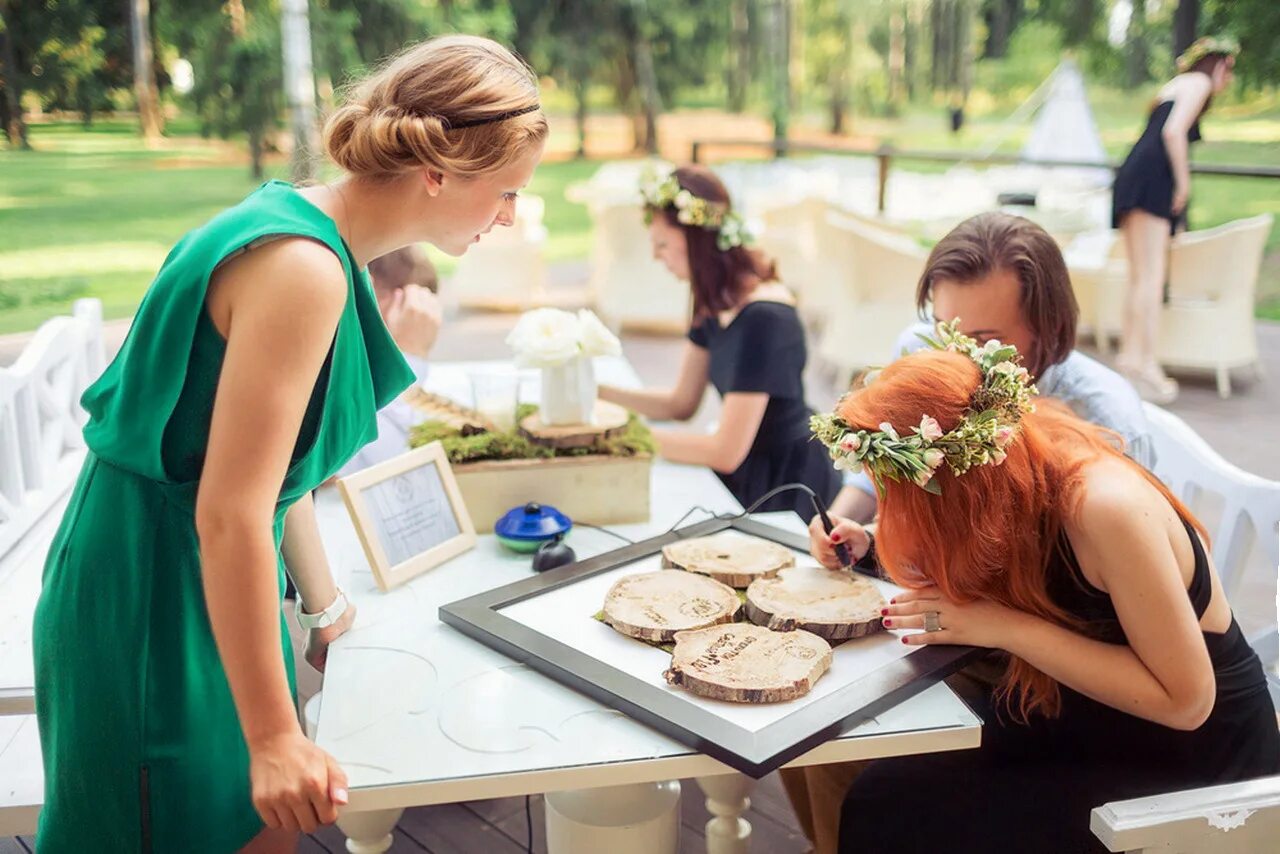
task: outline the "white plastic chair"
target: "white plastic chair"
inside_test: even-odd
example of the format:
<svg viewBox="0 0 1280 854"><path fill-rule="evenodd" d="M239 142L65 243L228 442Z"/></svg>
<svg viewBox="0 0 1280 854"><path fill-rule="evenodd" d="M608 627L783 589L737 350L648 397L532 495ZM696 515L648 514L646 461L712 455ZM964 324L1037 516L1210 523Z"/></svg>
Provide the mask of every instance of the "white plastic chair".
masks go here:
<svg viewBox="0 0 1280 854"><path fill-rule="evenodd" d="M542 223L545 202L538 196L522 195L517 205L515 221L511 227L496 227L462 256L455 271L445 283L450 303L465 307L516 310L526 309L544 300L546 288L546 269L543 253L547 232Z"/></svg>
<svg viewBox="0 0 1280 854"><path fill-rule="evenodd" d="M1144 404L1156 457L1155 472L1209 529L1214 563L1226 595L1233 607L1249 640L1271 676L1273 697L1280 703L1280 682L1274 677L1280 655L1277 616L1270 603L1276 602L1276 571L1280 564L1280 484L1242 470L1224 459L1179 417L1150 403ZM1267 602L1260 621L1250 606L1257 606L1260 593Z"/></svg>
<svg viewBox="0 0 1280 854"><path fill-rule="evenodd" d="M1156 449L1156 474L1199 516L1203 508L1221 504L1215 525L1205 514L1199 517L1210 529L1214 560L1224 591L1241 618L1240 608L1254 603L1251 581L1262 581L1269 602L1275 599L1276 568L1280 565L1277 532L1280 528L1280 483L1258 477L1229 464L1180 418L1149 403L1144 405ZM1239 854L1276 851L1280 844L1280 775L1257 780L1108 803L1091 811L1091 829L1109 851L1194 854ZM1264 626L1245 632L1266 668L1273 701L1280 702L1280 682L1275 674L1279 655L1275 613ZM1248 571L1256 564L1263 578L1252 579ZM1248 562L1251 544L1260 558Z"/></svg>
<svg viewBox="0 0 1280 854"><path fill-rule="evenodd" d="M841 371L839 381L842 385L858 369L883 364L893 356L893 349L902 330L918 319L915 299L916 289L929 254L913 240L863 223L833 211L825 218L830 236L824 240L824 251L833 270L841 274L842 291L819 341L818 352L821 358Z"/></svg>
<svg viewBox="0 0 1280 854"><path fill-rule="evenodd" d="M1169 301L1162 309L1156 357L1162 365L1177 368L1210 369L1216 372L1219 395L1224 398L1230 395L1230 369L1252 365L1260 368L1254 313L1255 296L1265 243L1275 218L1270 213L1239 220L1211 229L1177 235L1170 249L1169 276Z"/></svg>
<svg viewBox="0 0 1280 854"><path fill-rule="evenodd" d="M1136 854L1259 854L1276 851L1280 837L1280 775L1250 781L1109 803L1092 810L1090 828L1109 851Z"/></svg>

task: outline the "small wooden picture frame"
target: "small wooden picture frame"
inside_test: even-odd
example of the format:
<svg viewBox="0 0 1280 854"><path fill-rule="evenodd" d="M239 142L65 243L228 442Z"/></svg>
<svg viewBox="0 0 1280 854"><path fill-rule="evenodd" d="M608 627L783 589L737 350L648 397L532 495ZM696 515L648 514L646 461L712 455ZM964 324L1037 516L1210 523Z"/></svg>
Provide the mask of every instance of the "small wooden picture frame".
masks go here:
<svg viewBox="0 0 1280 854"><path fill-rule="evenodd" d="M387 591L473 547L476 541L475 529L442 446L439 442L434 442L339 480L338 487L349 512L379 588Z"/></svg>

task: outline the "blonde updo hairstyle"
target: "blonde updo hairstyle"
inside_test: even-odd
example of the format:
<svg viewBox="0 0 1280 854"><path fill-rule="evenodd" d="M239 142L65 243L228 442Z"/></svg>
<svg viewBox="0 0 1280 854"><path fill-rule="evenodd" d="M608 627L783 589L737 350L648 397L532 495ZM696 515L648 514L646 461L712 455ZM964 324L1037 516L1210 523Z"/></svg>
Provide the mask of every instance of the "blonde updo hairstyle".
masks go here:
<svg viewBox="0 0 1280 854"><path fill-rule="evenodd" d="M346 103L327 119L324 134L325 149L335 164L358 177L389 178L426 166L466 178L503 168L546 139L548 125L540 108L536 77L528 66L505 47L488 39L461 34L432 38L402 52L350 90ZM495 122L490 119L533 107L531 111Z"/></svg>

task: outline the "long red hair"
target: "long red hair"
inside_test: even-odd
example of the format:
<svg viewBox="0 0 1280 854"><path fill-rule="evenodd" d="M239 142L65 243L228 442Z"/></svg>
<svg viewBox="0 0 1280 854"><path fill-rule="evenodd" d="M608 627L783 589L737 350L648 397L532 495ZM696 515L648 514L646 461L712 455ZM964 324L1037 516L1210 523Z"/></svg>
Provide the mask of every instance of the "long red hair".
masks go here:
<svg viewBox="0 0 1280 854"><path fill-rule="evenodd" d="M1075 512L1084 496L1083 469L1087 463L1108 456L1123 458L1121 439L1112 432L1083 421L1057 402L1042 399L1022 421L1020 435L1008 446L1004 464L976 466L957 478L945 464L934 474L942 495L934 495L906 480L883 479L875 550L893 581L911 589L934 584L952 601L991 600L1085 634L1087 628L1052 602L1047 594L1047 569L1063 544L1063 521ZM874 382L844 398L837 412L851 427L873 431L887 421L903 436L927 414L946 432L958 426L982 377L976 364L964 355L943 351L923 351L900 358L885 368ZM1021 722L1037 712L1053 718L1060 709L1058 683L1024 661L1013 657L996 694ZM1161 491L1179 515L1205 533L1186 508L1157 478L1135 463L1129 463Z"/></svg>

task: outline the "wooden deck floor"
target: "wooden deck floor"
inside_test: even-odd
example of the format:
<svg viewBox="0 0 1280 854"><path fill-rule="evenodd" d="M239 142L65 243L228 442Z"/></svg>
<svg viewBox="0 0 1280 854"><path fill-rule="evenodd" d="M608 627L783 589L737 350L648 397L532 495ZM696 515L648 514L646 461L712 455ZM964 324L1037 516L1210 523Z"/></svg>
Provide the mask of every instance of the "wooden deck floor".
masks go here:
<svg viewBox="0 0 1280 854"><path fill-rule="evenodd" d="M528 829L524 797L414 808L406 811L396 830L390 854L518 854L527 851ZM773 854L802 854L810 849L796 823L776 774L763 779L752 797L752 809L745 815L753 826L752 851ZM689 780L682 783L680 854L703 854L706 850L703 828L710 817L696 782ZM334 826L302 838L298 854L345 854L345 836ZM546 854L542 796L529 798L529 814L533 820L533 854ZM35 840L29 837L0 838L0 854L32 854L37 850Z"/></svg>

